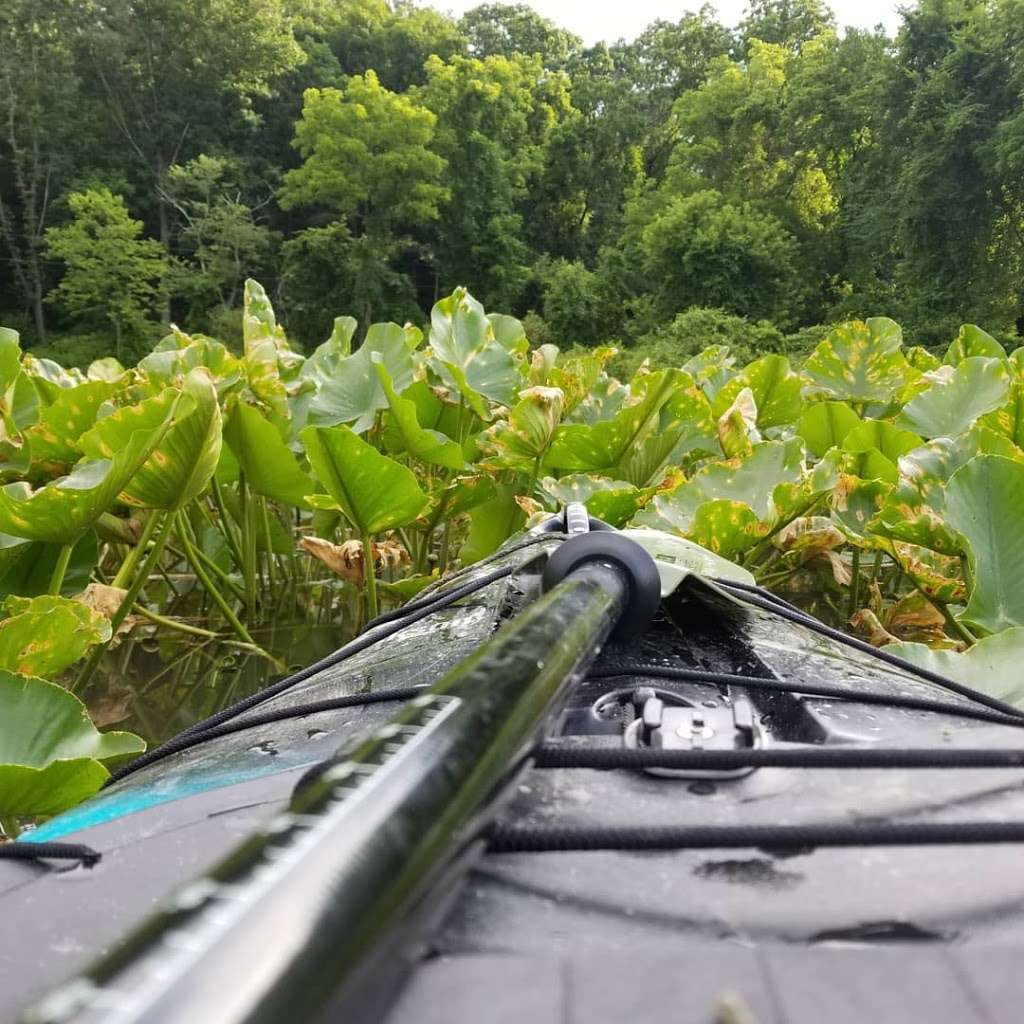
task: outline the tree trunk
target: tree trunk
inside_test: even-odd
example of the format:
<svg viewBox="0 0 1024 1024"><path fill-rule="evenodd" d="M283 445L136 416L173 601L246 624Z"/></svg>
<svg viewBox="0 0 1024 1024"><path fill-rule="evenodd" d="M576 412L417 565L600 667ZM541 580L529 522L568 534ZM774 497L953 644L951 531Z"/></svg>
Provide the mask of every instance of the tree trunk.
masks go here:
<svg viewBox="0 0 1024 1024"><path fill-rule="evenodd" d="M38 342L40 344L45 344L46 340L46 327L42 297L41 291L37 291L33 297L31 305L34 324Z"/></svg>
<svg viewBox="0 0 1024 1024"><path fill-rule="evenodd" d="M162 155L158 157L157 176L157 198L159 221L160 240L166 253L170 255L171 243L171 214L170 207L165 197L164 188L168 167L167 162ZM165 329L169 328L171 317L171 298L169 290L164 289L161 313L161 320Z"/></svg>

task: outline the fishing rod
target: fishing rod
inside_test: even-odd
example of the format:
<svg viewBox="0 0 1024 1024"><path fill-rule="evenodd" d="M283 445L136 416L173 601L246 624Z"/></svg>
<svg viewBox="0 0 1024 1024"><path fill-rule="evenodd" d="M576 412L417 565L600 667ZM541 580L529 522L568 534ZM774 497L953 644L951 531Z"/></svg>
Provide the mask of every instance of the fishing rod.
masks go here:
<svg viewBox="0 0 1024 1024"><path fill-rule="evenodd" d="M653 559L641 546L614 530L592 530L583 506L568 506L558 524L570 535L546 561L540 597L499 629L491 639L359 744L340 753L302 779L288 808L175 896L108 954L42 1000L24 1019L39 1024L183 1024L205 1019L223 1024L316 1020L340 1014L351 1020L370 1021L383 1016L417 957L419 937L484 845L482 834L572 686L583 677L610 635L622 640L644 631L660 603L660 579Z"/></svg>

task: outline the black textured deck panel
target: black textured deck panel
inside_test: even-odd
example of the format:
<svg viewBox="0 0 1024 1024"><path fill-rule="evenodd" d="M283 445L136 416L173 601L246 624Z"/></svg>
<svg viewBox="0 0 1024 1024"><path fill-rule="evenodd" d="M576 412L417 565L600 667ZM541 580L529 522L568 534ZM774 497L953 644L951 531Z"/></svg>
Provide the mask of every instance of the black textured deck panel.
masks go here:
<svg viewBox="0 0 1024 1024"><path fill-rule="evenodd" d="M776 947L755 949L697 946L683 954L567 955L560 958L494 954L434 958L423 963L387 1019L387 1024L654 1024L940 1024L1018 1024L1024 1017L1024 974L1021 970L1022 951L1015 947L977 947L970 950L888 944L875 947L843 948Z"/></svg>

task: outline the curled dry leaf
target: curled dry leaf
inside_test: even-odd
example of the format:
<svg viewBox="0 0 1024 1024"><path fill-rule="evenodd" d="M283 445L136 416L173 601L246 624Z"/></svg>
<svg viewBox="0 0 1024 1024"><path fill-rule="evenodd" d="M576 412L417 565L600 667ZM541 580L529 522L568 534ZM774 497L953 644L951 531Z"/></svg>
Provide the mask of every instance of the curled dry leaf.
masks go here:
<svg viewBox="0 0 1024 1024"><path fill-rule="evenodd" d="M545 511L543 506L534 499L521 495L517 495L514 500L519 507L528 517L536 515Z"/></svg>
<svg viewBox="0 0 1024 1024"><path fill-rule="evenodd" d="M361 583L365 575L363 551L361 541L351 540L338 544L313 536L300 538L299 547L315 557L342 578L354 583ZM383 569L394 569L410 562L408 551L397 541L390 538L381 542L373 542L371 546L376 567Z"/></svg>
<svg viewBox="0 0 1024 1024"><path fill-rule="evenodd" d="M75 600L107 619L111 620L128 592L123 588L92 582L80 594L73 596ZM120 638L129 633L139 620L137 616L130 614L124 618L111 642L111 646L116 646Z"/></svg>
<svg viewBox="0 0 1024 1024"><path fill-rule="evenodd" d="M869 609L865 608L854 614L850 621L851 625L874 646L881 647L898 639L887 631L874 612Z"/></svg>

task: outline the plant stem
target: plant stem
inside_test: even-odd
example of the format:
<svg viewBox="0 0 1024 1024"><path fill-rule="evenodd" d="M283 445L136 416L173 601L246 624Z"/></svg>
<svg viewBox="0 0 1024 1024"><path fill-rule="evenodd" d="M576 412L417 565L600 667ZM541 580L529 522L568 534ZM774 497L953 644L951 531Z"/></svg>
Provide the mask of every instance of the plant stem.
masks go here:
<svg viewBox="0 0 1024 1024"><path fill-rule="evenodd" d="M256 569L256 538L250 508L252 499L245 482L244 473L239 473L239 491L241 506L241 517L243 528L241 543L243 554L243 573L245 592L245 604L249 616L255 615L257 600Z"/></svg>
<svg viewBox="0 0 1024 1024"><path fill-rule="evenodd" d="M232 552L232 554L239 569L243 569L244 565L240 546L230 515L225 506L219 484L214 475L211 479L211 493L218 512L222 531Z"/></svg>
<svg viewBox="0 0 1024 1024"><path fill-rule="evenodd" d="M193 546L193 552L204 564L208 569L222 581L224 585L232 591L239 600L244 602L244 593L238 583L234 580L211 558L197 546ZM187 560L187 556L183 552L183 556Z"/></svg>
<svg viewBox="0 0 1024 1024"><path fill-rule="evenodd" d="M12 841L17 838L20 833L20 829L17 818L13 816L0 816L0 829L5 837Z"/></svg>
<svg viewBox="0 0 1024 1024"><path fill-rule="evenodd" d="M160 520L160 514L154 511L150 514L145 523L141 534L137 542L130 551L111 582L111 586L124 588L128 580L132 578L140 558L144 552Z"/></svg>
<svg viewBox="0 0 1024 1024"><path fill-rule="evenodd" d="M876 553L870 582L873 584L876 583L880 572L884 557L883 551L880 548Z"/></svg>
<svg viewBox="0 0 1024 1024"><path fill-rule="evenodd" d="M848 619L852 619L859 606L860 576L860 548L854 545L852 557L851 581L849 594Z"/></svg>
<svg viewBox="0 0 1024 1024"><path fill-rule="evenodd" d="M266 563L268 572L269 584L272 591L276 586L276 578L272 540L270 526L270 516L265 498L261 498L260 501L262 516L262 525L264 534L266 549Z"/></svg>
<svg viewBox="0 0 1024 1024"><path fill-rule="evenodd" d="M958 621L949 609L946 603L927 594L913 573L907 571L906 575L921 596L940 611L950 632L969 646L973 646L978 641L969 630Z"/></svg>
<svg viewBox="0 0 1024 1024"><path fill-rule="evenodd" d="M115 636L129 611L134 605L143 585L147 581L162 553L174 519L173 514L167 513L162 516L159 512L153 512L152 520L163 518L153 544L142 566L111 619L111 639ZM70 688L73 693L81 692L89 681L111 641L107 640L94 648L79 674ZM145 538L140 538L140 544L144 542Z"/></svg>
<svg viewBox="0 0 1024 1024"><path fill-rule="evenodd" d="M54 596L59 596L66 571L74 548L74 544L65 544L60 551L49 583L48 594Z"/></svg>
<svg viewBox="0 0 1024 1024"><path fill-rule="evenodd" d="M219 633L191 625L172 618L167 617L151 611L142 604L137 603L132 607L132 612L162 627L184 633L209 639L218 639Z"/></svg>
<svg viewBox="0 0 1024 1024"><path fill-rule="evenodd" d="M364 568L367 603L367 614L370 621L378 616L378 604L372 542L369 534L363 534L361 538L364 562Z"/></svg>
<svg viewBox="0 0 1024 1024"><path fill-rule="evenodd" d="M198 579L222 612L232 628L242 641L255 647L259 647L245 628L207 574L188 537L185 529L179 518L178 525L178 535L187 559Z"/></svg>

